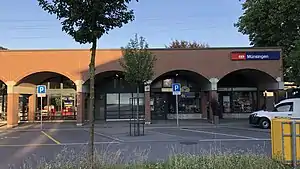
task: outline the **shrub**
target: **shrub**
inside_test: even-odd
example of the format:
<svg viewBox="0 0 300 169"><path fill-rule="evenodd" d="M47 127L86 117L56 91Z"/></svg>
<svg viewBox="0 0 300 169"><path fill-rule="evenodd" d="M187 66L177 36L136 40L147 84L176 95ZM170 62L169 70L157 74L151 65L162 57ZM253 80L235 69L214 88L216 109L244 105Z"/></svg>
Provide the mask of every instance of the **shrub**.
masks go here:
<svg viewBox="0 0 300 169"><path fill-rule="evenodd" d="M117 150L119 151L113 153L107 150L103 152L96 152L95 159L95 169L292 169L292 167L283 164L268 157L264 155L246 154L239 154L235 153L225 154L226 153L220 154L196 155L182 154L172 156L168 159L164 161L151 162L147 162L147 150L141 150L143 151L136 150L132 153L135 157L130 157L136 160L129 160L125 158L122 154L122 150ZM48 161L44 160L40 160L34 163L28 161L24 164L23 169L29 169L33 168L42 169L89 169L87 158L87 154L82 151L79 152L65 148L62 153L58 154L54 160Z"/></svg>

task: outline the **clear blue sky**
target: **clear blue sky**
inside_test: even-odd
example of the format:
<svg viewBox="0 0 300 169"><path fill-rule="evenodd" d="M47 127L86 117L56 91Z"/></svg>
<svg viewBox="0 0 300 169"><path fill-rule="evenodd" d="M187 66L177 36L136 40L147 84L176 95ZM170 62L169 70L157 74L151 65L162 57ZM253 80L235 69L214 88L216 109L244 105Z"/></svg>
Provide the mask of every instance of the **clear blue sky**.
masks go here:
<svg viewBox="0 0 300 169"><path fill-rule="evenodd" d="M237 0L140 0L140 2L135 2L130 4L130 8L134 9L136 20L119 29L116 29L101 38L98 44L98 48L118 48L126 45L129 39L133 37L136 32L139 35L144 36L151 47L164 47L165 44L169 44L172 39L187 40L194 40L207 43L213 47L224 47L249 46L248 36L241 35L233 25L242 13L241 3ZM81 45L73 41L73 39L61 31L61 27L59 22L54 15L50 15L40 8L35 0L2 0L0 8L0 45L12 49L51 49L74 48L89 48L89 45Z"/></svg>

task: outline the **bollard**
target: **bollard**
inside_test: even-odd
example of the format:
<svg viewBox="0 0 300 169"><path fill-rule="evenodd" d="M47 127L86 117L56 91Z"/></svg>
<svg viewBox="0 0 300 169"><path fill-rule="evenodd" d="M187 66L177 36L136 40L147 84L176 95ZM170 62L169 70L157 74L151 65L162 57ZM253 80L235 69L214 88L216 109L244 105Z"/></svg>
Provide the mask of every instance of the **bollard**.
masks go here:
<svg viewBox="0 0 300 169"><path fill-rule="evenodd" d="M296 121L294 120L292 120L292 124L291 128L292 130L291 134L292 138L292 163L294 169L298 168L297 167L297 143L296 145L297 138L296 125Z"/></svg>

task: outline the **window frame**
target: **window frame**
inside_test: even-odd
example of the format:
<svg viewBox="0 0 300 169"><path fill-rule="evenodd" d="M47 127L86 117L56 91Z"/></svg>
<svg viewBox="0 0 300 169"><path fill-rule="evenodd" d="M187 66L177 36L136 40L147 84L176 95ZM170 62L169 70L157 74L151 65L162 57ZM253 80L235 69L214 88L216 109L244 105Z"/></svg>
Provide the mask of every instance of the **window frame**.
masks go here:
<svg viewBox="0 0 300 169"><path fill-rule="evenodd" d="M280 111L278 111L278 107L289 105L290 107L288 111L282 111L284 112L292 112L293 110L293 102L283 102L285 103L281 103L275 106L274 109L275 112L282 112Z"/></svg>

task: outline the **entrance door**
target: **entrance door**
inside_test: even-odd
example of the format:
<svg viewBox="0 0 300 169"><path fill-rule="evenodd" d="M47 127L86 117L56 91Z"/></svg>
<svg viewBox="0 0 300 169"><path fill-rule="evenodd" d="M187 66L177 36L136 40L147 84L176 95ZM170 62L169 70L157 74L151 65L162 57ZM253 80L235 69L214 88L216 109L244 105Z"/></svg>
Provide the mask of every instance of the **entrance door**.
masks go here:
<svg viewBox="0 0 300 169"><path fill-rule="evenodd" d="M168 98L168 94L170 93L153 93L152 97L154 101L154 109L151 113L152 120L167 120L167 115L169 111L169 108L168 103L169 105Z"/></svg>
<svg viewBox="0 0 300 169"><path fill-rule="evenodd" d="M104 120L105 118L105 98L104 100L105 94L100 94L99 97L96 97L95 104L95 120Z"/></svg>
<svg viewBox="0 0 300 169"><path fill-rule="evenodd" d="M21 122L24 121L28 121L28 107L29 99L29 95L20 95L19 98L19 118Z"/></svg>

